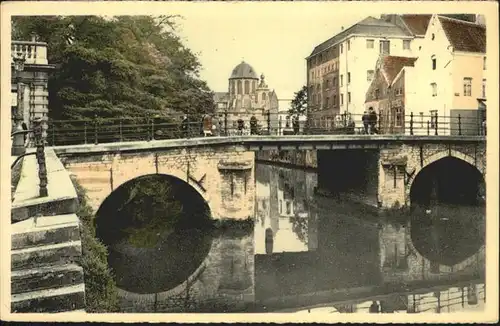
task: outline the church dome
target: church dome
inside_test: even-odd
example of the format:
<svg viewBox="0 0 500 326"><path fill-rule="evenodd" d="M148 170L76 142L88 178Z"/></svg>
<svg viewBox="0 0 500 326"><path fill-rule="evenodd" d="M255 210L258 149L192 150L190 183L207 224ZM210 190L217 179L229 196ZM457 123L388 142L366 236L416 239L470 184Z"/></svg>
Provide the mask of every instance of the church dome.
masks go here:
<svg viewBox="0 0 500 326"><path fill-rule="evenodd" d="M228 79L254 79L258 80L258 77L255 71L250 65L243 61L241 63L236 66L233 70L230 78Z"/></svg>

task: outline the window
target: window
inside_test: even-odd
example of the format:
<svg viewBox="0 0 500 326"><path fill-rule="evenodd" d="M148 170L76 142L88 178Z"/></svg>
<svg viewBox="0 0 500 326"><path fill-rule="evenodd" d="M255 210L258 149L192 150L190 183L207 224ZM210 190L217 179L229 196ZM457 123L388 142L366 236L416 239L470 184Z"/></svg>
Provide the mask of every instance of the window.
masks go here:
<svg viewBox="0 0 500 326"><path fill-rule="evenodd" d="M289 215L291 214L291 203L290 201L286 201L286 214Z"/></svg>
<svg viewBox="0 0 500 326"><path fill-rule="evenodd" d="M347 49L349 52L350 48L350 40L348 40L347 43Z"/></svg>
<svg viewBox="0 0 500 326"><path fill-rule="evenodd" d="M340 101L341 103L339 104L343 105L344 103L344 94L341 94Z"/></svg>
<svg viewBox="0 0 500 326"><path fill-rule="evenodd" d="M368 70L367 73L367 81L372 81L374 76L374 70Z"/></svg>
<svg viewBox="0 0 500 326"><path fill-rule="evenodd" d="M328 97L326 97L325 104L326 107L329 107L330 105L329 100L331 99Z"/></svg>
<svg viewBox="0 0 500 326"><path fill-rule="evenodd" d="M437 84L435 83L431 83L432 92L432 96L434 97L437 96Z"/></svg>
<svg viewBox="0 0 500 326"><path fill-rule="evenodd" d="M312 99L312 103L315 104L316 104L316 94L313 94Z"/></svg>
<svg viewBox="0 0 500 326"><path fill-rule="evenodd" d="M342 88L343 84L343 75L340 75L340 85Z"/></svg>
<svg viewBox="0 0 500 326"><path fill-rule="evenodd" d="M348 103L351 103L351 92L348 92Z"/></svg>
<svg viewBox="0 0 500 326"><path fill-rule="evenodd" d="M482 98L486 98L486 79L483 79L482 84Z"/></svg>
<svg viewBox="0 0 500 326"><path fill-rule="evenodd" d="M436 61L436 57L434 55L431 57L432 65L432 70L436 70L437 63Z"/></svg>
<svg viewBox="0 0 500 326"><path fill-rule="evenodd" d="M390 41L382 41L381 39L380 44L380 54L390 55Z"/></svg>
<svg viewBox="0 0 500 326"><path fill-rule="evenodd" d="M370 39L366 40L366 48L371 49L375 48L374 47L374 41L373 39Z"/></svg>
<svg viewBox="0 0 500 326"><path fill-rule="evenodd" d="M402 95L402 88L396 88L395 91L395 95L398 96Z"/></svg>
<svg viewBox="0 0 500 326"><path fill-rule="evenodd" d="M410 43L411 45L411 40L403 40L403 49L406 50L410 50L411 48Z"/></svg>
<svg viewBox="0 0 500 326"><path fill-rule="evenodd" d="M262 101L266 101L266 93L262 93Z"/></svg>
<svg viewBox="0 0 500 326"><path fill-rule="evenodd" d="M290 116L287 116L286 119L286 123L285 124L286 128L289 128L290 126Z"/></svg>
<svg viewBox="0 0 500 326"><path fill-rule="evenodd" d="M430 120L430 127L432 128L436 128L437 126L437 110L430 110L431 119Z"/></svg>
<svg viewBox="0 0 500 326"><path fill-rule="evenodd" d="M326 81L326 88L329 89L330 87L330 81L328 78Z"/></svg>
<svg viewBox="0 0 500 326"><path fill-rule="evenodd" d="M431 38L433 41L435 39L435 35L436 34L432 33Z"/></svg>
<svg viewBox="0 0 500 326"><path fill-rule="evenodd" d="M472 78L468 77L465 77L463 81L464 92L464 96L471 96L471 90Z"/></svg>
<svg viewBox="0 0 500 326"><path fill-rule="evenodd" d="M250 92L250 84L248 80L247 79L244 83L244 90L245 94L249 94Z"/></svg>
<svg viewBox="0 0 500 326"><path fill-rule="evenodd" d="M347 83L349 84L351 81L351 76L350 72L348 72L347 77Z"/></svg>
<svg viewBox="0 0 500 326"><path fill-rule="evenodd" d="M377 89L374 91L374 95L375 99L379 99L380 95L380 91L381 90Z"/></svg>
<svg viewBox="0 0 500 326"><path fill-rule="evenodd" d="M340 53L343 53L343 44L341 44L340 47Z"/></svg>
<svg viewBox="0 0 500 326"><path fill-rule="evenodd" d="M395 126L397 127L401 127L403 124L403 115L402 113L403 111L401 107L395 109Z"/></svg>
<svg viewBox="0 0 500 326"><path fill-rule="evenodd" d="M334 77L332 83L334 87L337 85L337 81L336 77Z"/></svg>
<svg viewBox="0 0 500 326"><path fill-rule="evenodd" d="M487 56L483 57L483 70L486 70L486 60L487 62L486 57Z"/></svg>
<svg viewBox="0 0 500 326"><path fill-rule="evenodd" d="M333 107L336 107L337 105L337 96L335 95L333 95Z"/></svg>
<svg viewBox="0 0 500 326"><path fill-rule="evenodd" d="M238 94L242 94L243 93L242 90L242 81L240 80L238 80L237 88Z"/></svg>

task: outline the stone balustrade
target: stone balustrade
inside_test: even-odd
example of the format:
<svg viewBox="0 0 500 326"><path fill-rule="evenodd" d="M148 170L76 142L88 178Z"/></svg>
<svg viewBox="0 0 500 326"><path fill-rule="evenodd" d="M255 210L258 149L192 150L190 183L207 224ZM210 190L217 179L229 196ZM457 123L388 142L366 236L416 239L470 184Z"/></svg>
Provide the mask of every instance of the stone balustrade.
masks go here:
<svg viewBox="0 0 500 326"><path fill-rule="evenodd" d="M12 57L25 57L25 64L33 64L46 65L48 64L47 55L47 43L43 42L23 41L11 41L11 51Z"/></svg>

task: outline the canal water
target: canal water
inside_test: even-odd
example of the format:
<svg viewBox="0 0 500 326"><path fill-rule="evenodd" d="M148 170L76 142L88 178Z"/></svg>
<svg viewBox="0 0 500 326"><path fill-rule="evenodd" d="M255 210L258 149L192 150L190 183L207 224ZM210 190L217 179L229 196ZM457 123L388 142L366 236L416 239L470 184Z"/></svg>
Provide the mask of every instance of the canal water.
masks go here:
<svg viewBox="0 0 500 326"><path fill-rule="evenodd" d="M245 229L236 223L216 232L204 222L206 215L202 202L194 199L195 195L179 181L171 182L172 196L183 199L176 222L165 222L152 206L150 213L152 217L136 221L128 217L135 208L116 213L117 203L124 202L131 194L117 194L109 208L101 210L96 229L109 249L108 261L121 291L123 311L205 311L209 312L298 310L302 307L330 302L345 302L336 306L338 311L353 311L352 302L380 296L400 295L397 300L385 299L385 310L408 310L417 300L403 293L441 292L443 287L462 293L462 305L472 284L484 281L485 256L484 252L485 216L484 207L448 205L436 203L431 208L383 212L362 200L335 198L319 195L317 191L318 177L316 171L266 164L256 163L256 197L254 223ZM142 202L141 210L148 210L152 203ZM114 231L117 224L122 226L122 231Z"/></svg>
<svg viewBox="0 0 500 326"><path fill-rule="evenodd" d="M287 301L292 305L305 305L324 300L345 300L355 297L366 297L447 285L470 280L482 279L484 271L484 207L437 204L429 208L402 212L396 211L383 212L361 200L356 202L339 197L333 198L318 195L315 189L317 185L317 174L313 171L258 163L256 170L256 216L254 240L255 248L255 299L276 304Z"/></svg>

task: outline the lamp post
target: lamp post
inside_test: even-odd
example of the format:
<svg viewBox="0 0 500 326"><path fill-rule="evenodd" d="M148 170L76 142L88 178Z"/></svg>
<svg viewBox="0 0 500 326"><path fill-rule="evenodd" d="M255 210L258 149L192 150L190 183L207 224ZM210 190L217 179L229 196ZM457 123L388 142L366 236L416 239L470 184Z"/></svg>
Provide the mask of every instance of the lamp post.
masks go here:
<svg viewBox="0 0 500 326"><path fill-rule="evenodd" d="M24 105L23 101L24 85L21 81L20 73L24 70L25 57L25 53L17 53L13 56L14 70L16 75L17 91L17 104L15 112L13 112L12 121L13 119L13 128L12 132L15 133L13 137L13 142L11 151L11 155L18 156L24 154L26 150L25 147L25 136L22 132L23 130L22 126Z"/></svg>

